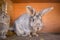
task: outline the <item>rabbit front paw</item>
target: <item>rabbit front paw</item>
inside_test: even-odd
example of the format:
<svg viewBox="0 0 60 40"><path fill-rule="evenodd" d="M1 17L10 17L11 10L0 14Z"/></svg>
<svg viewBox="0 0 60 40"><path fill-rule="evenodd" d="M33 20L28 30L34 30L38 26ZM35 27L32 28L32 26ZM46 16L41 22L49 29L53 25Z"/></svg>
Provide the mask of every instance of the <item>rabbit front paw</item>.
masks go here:
<svg viewBox="0 0 60 40"><path fill-rule="evenodd" d="M32 35L38 37L38 34L36 33L32 33Z"/></svg>

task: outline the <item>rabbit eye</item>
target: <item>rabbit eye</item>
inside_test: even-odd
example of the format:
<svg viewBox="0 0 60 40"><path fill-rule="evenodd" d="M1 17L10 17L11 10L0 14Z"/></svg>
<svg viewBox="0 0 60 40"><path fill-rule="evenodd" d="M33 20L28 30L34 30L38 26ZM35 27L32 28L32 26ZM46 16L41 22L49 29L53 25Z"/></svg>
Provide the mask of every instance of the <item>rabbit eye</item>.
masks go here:
<svg viewBox="0 0 60 40"><path fill-rule="evenodd" d="M31 19L32 22L34 22L34 19Z"/></svg>
<svg viewBox="0 0 60 40"><path fill-rule="evenodd" d="M34 18L33 21L34 23Z"/></svg>

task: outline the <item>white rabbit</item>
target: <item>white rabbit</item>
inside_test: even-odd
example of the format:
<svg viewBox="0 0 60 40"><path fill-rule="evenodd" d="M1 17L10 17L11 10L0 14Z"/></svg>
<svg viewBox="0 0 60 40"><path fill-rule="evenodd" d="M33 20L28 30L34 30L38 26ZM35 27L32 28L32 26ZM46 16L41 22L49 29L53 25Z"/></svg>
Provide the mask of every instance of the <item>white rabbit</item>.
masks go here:
<svg viewBox="0 0 60 40"><path fill-rule="evenodd" d="M53 8L54 7L44 9L37 13L34 8L33 8L30 6L26 6L27 12L28 13L26 13L21 16L16 20L15 21L15 31L18 36L21 36L19 35L24 36L30 35L31 31L34 36L38 30L39 32L41 30L43 25L42 20L42 16L47 12L51 11Z"/></svg>
<svg viewBox="0 0 60 40"><path fill-rule="evenodd" d="M9 29L10 21L10 16L5 13L5 12L0 10L0 38L5 39L6 37L6 35Z"/></svg>

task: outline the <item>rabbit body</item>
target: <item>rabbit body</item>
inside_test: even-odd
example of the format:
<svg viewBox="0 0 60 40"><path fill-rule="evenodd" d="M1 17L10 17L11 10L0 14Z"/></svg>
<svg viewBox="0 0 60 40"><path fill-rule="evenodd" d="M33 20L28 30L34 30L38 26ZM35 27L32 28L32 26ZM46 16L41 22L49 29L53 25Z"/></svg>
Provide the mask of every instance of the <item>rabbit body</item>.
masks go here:
<svg viewBox="0 0 60 40"><path fill-rule="evenodd" d="M24 14L15 21L15 25L16 29L15 30L17 31L15 31L18 36L23 35L21 36L26 36L30 34L31 30L30 24L29 23L30 15L26 13L27 14Z"/></svg>
<svg viewBox="0 0 60 40"><path fill-rule="evenodd" d="M6 38L6 35L9 29L10 21L10 16L3 12L1 13L0 14L0 37L4 39Z"/></svg>

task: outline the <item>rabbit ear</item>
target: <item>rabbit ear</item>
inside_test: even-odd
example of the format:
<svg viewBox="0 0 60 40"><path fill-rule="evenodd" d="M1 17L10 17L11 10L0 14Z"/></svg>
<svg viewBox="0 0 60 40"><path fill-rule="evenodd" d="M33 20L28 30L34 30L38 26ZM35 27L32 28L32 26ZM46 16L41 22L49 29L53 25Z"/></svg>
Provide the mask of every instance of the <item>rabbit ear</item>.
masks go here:
<svg viewBox="0 0 60 40"><path fill-rule="evenodd" d="M36 13L35 9L30 6L26 6L27 13L31 15L32 16L34 16Z"/></svg>
<svg viewBox="0 0 60 40"><path fill-rule="evenodd" d="M52 7L48 8L47 8L40 11L39 14L42 16L46 13L52 10L54 8Z"/></svg>

